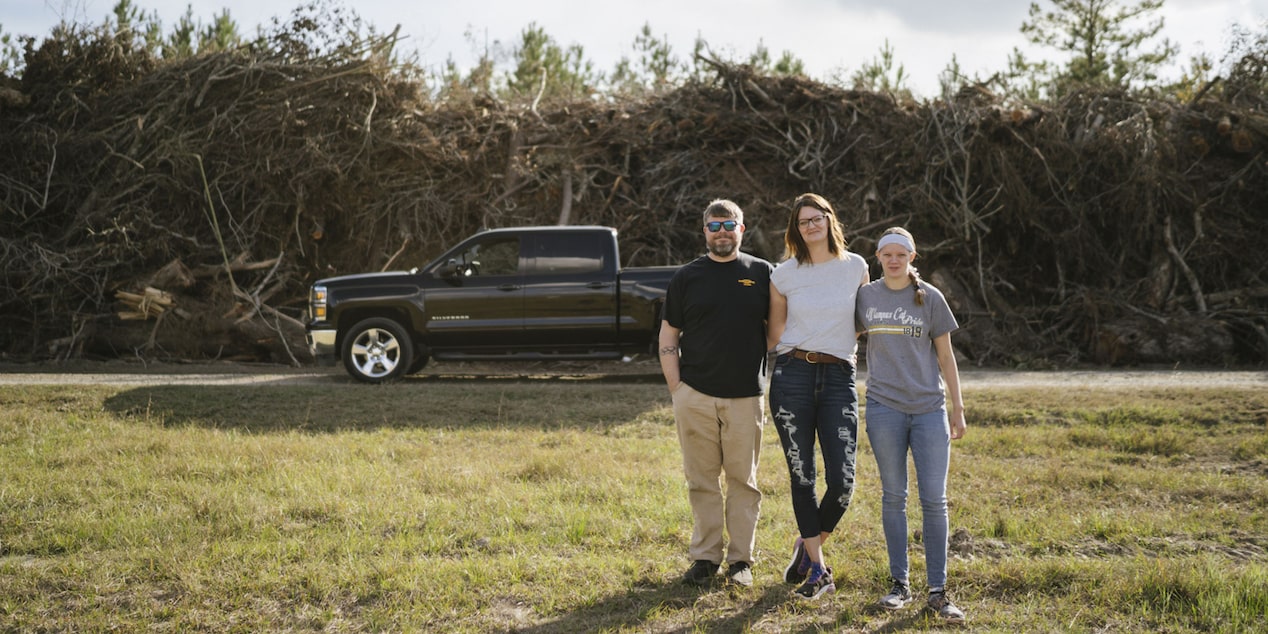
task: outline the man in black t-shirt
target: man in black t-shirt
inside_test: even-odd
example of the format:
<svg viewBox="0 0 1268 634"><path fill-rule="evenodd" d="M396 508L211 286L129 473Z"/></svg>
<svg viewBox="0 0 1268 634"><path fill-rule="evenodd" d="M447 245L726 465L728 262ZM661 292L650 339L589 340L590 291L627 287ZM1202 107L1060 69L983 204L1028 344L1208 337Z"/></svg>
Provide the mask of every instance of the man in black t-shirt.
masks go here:
<svg viewBox="0 0 1268 634"><path fill-rule="evenodd" d="M689 555L694 562L682 580L700 585L713 579L725 555L728 581L751 586L753 554L761 498L756 479L764 418L763 394L766 386L766 318L769 306L769 282L772 264L739 251L744 229L742 209L729 200L714 200L704 211L704 232L708 253L680 268L668 286L659 338L660 361L672 398L694 523ZM725 496L719 477L725 473Z"/></svg>

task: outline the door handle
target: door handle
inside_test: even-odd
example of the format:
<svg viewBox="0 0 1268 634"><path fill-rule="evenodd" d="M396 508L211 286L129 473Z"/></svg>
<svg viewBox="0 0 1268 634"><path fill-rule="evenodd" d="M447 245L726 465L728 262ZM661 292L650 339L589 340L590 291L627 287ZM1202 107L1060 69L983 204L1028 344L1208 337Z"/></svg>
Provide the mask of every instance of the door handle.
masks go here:
<svg viewBox="0 0 1268 634"><path fill-rule="evenodd" d="M520 285L510 284L505 284L497 287L498 290L503 291L514 291L520 289Z"/></svg>

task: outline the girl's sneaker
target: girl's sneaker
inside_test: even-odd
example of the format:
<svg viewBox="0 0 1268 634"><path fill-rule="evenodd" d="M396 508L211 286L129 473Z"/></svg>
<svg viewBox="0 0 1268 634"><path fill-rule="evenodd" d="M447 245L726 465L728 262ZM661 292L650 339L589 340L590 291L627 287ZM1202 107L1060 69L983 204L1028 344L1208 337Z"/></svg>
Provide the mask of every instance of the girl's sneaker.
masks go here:
<svg viewBox="0 0 1268 634"><path fill-rule="evenodd" d="M946 621L954 623L961 623L965 621L965 613L959 608L953 604L945 590L938 590L930 593L928 601L928 607L937 613L939 617Z"/></svg>
<svg viewBox="0 0 1268 634"><path fill-rule="evenodd" d="M806 552L803 539L798 536L795 542L791 561L786 568L784 572L784 578L786 583L791 583L795 584L804 581L809 570L810 564L810 560Z"/></svg>
<svg viewBox="0 0 1268 634"><path fill-rule="evenodd" d="M831 569L812 562L805 582L792 592L805 600L814 600L827 593L834 592L835 588Z"/></svg>
<svg viewBox="0 0 1268 634"><path fill-rule="evenodd" d="M879 605L883 608L890 610L897 610L902 608L912 601L913 598L909 584L897 580L893 580L893 585L889 593L882 597L879 601Z"/></svg>

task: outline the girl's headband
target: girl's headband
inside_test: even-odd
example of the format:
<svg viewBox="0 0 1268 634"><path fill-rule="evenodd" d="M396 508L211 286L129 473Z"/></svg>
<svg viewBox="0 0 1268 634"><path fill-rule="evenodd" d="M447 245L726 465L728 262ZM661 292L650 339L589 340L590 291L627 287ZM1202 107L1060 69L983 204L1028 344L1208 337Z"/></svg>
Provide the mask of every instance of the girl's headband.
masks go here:
<svg viewBox="0 0 1268 634"><path fill-rule="evenodd" d="M878 252L884 247L891 244L897 244L903 247L910 252L915 253L915 248L913 242L907 237L901 234L894 233L883 236L878 242L876 248Z"/></svg>

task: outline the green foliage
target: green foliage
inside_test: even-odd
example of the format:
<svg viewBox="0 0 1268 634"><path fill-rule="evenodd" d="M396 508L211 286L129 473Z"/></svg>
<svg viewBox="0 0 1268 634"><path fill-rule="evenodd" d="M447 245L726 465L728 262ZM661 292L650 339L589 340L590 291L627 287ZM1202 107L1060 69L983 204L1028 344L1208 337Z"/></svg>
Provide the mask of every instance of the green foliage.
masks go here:
<svg viewBox="0 0 1268 634"><path fill-rule="evenodd" d="M451 54L446 60L438 82L438 98L443 101L469 100L477 96L492 96L495 92L495 74L497 47L478 43L472 30L468 29L464 34L464 38L474 51L478 52L478 61L465 75Z"/></svg>
<svg viewBox="0 0 1268 634"><path fill-rule="evenodd" d="M129 0L121 0L113 7L111 13L114 19L114 25L116 33L142 33L147 25L157 20L154 14L147 14Z"/></svg>
<svg viewBox="0 0 1268 634"><path fill-rule="evenodd" d="M563 48L534 21L521 32L520 43L513 50L514 69L506 76L506 92L511 98L530 99L535 103L541 100L579 99L593 93L597 78L591 62L585 60L583 48L575 44Z"/></svg>
<svg viewBox="0 0 1268 634"><path fill-rule="evenodd" d="M984 80L975 74L971 75L966 75L957 58L953 53L950 63L939 73L939 95L944 101L949 101L963 95L968 91L984 90L989 91L991 85L999 83L1001 77L998 73L990 78Z"/></svg>
<svg viewBox="0 0 1268 634"><path fill-rule="evenodd" d="M958 91L965 81L965 77L957 56L954 53L951 60L939 75L939 94L944 99L950 99Z"/></svg>
<svg viewBox="0 0 1268 634"><path fill-rule="evenodd" d="M194 17L192 5L187 5L186 11L165 36L162 23L156 11L146 12L135 5L132 0L119 0L111 12L112 21L108 20L105 26L112 29L117 37L131 40L151 54L169 60L185 59L198 54L225 51L243 44L236 23L225 8L206 25Z"/></svg>
<svg viewBox="0 0 1268 634"><path fill-rule="evenodd" d="M1061 96L1080 86L1152 88L1159 70L1179 53L1177 45L1159 35L1165 22L1157 14L1166 0L1052 0L1032 3L1020 30L1032 42L1064 54L1066 59L1057 63L1028 59L1015 47L1004 69L985 82L964 76L954 56L939 78L941 95L945 100L968 82L997 86L1007 95L1030 101ZM685 60L674 53L667 36L657 36L646 22L633 40L631 55L621 57L607 78L593 66L580 45L562 46L534 22L530 24L510 49L484 47L474 67L464 71L450 57L436 73L441 99L480 94L515 100L566 99L588 98L601 89L612 95L658 94L704 77L710 70L697 57L709 47L698 37L692 56ZM269 51L317 57L337 48L349 50L378 39L373 28L335 0L308 0L296 8L289 23L274 22L272 30L253 40L243 37L239 26L225 8L205 22L195 17L192 5L168 29L155 11L144 11L135 0L117 0L105 25L157 59L176 60L251 44ZM834 76L828 80L861 89L911 97L908 75L887 40L878 55L848 77ZM1264 35L1252 36L1240 25L1241 35L1224 64L1241 81L1224 84L1232 95L1264 91ZM1190 100L1217 83L1215 62L1204 53L1193 56L1183 76L1164 88L1182 101ZM760 74L776 76L806 76L805 63L787 49L775 57L761 40L744 62ZM0 73L16 74L25 66L19 41L0 30ZM375 51L398 64L394 49ZM511 66L498 76L503 64Z"/></svg>
<svg viewBox="0 0 1268 634"><path fill-rule="evenodd" d="M617 63L609 82L611 89L617 93L634 95L663 92L671 88L681 80L686 68L674 53L667 38L657 38L653 33L649 23L645 23L633 43L634 59L623 56Z"/></svg>
<svg viewBox="0 0 1268 634"><path fill-rule="evenodd" d="M1189 65L1179 79L1166 88L1167 92L1174 95L1178 101L1188 102L1192 101L1215 81L1215 63L1210 56L1205 53L1200 53L1190 57Z"/></svg>
<svg viewBox="0 0 1268 634"><path fill-rule="evenodd" d="M114 34L114 38L127 41L152 56L158 56L162 43L162 27L156 12L148 13L138 7L130 0L120 0L111 10L112 21L108 18L103 28Z"/></svg>
<svg viewBox="0 0 1268 634"><path fill-rule="evenodd" d="M702 36L698 35L694 41L690 67L689 79L698 82L702 80L708 71L708 67L703 60L705 55L709 53L709 46Z"/></svg>
<svg viewBox="0 0 1268 634"><path fill-rule="evenodd" d="M1021 31L1033 43L1059 51L1067 56L1065 66L1049 78L1058 96L1080 86L1115 86L1125 88L1148 86L1156 82L1158 70L1178 53L1178 47L1165 37L1155 46L1146 50L1145 46L1158 36L1164 25L1163 17L1152 17L1162 6L1165 0L1136 0L1131 4L1123 4L1122 0L1050 0L1053 9L1044 11L1038 3L1031 2L1028 21L1022 23ZM1034 73L1052 72L1046 65L1028 65L1015 53L1017 65Z"/></svg>
<svg viewBox="0 0 1268 634"><path fill-rule="evenodd" d="M4 32L3 25L4 24L0 23L0 76L7 75L16 75L22 67L22 55L18 40L10 34Z"/></svg>
<svg viewBox="0 0 1268 634"><path fill-rule="evenodd" d="M209 25L204 26L200 33L199 44L199 51L215 52L229 50L241 44L241 38L238 32L237 23L231 18L228 10L224 8L213 20Z"/></svg>
<svg viewBox="0 0 1268 634"><path fill-rule="evenodd" d="M775 63L771 70L774 75L783 76L806 76L804 62L795 56L791 51L786 50L781 53L780 57Z"/></svg>
<svg viewBox="0 0 1268 634"><path fill-rule="evenodd" d="M198 27L193 18L192 6L187 6L186 12L180 18L170 34L162 43L162 54L165 59L177 59L191 57L195 51L195 44L194 35Z"/></svg>
<svg viewBox="0 0 1268 634"><path fill-rule="evenodd" d="M905 95L910 96L910 91L905 87L908 77L902 64L895 62L894 51L887 38L878 55L853 74L851 78L854 89Z"/></svg>
<svg viewBox="0 0 1268 634"><path fill-rule="evenodd" d="M748 64L760 74L776 76L805 76L804 62L798 58L790 51L786 50L781 53L779 58L772 62L769 50L765 45L763 41L759 40L756 49L749 57Z"/></svg>
<svg viewBox="0 0 1268 634"><path fill-rule="evenodd" d="M491 95L493 92L494 62L489 57L482 57L477 64L465 76L451 56L446 61L444 69L441 74L439 99L444 100L465 97L469 98L475 95Z"/></svg>
<svg viewBox="0 0 1268 634"><path fill-rule="evenodd" d="M1008 59L1007 66L1001 77L1005 93L1013 97L1028 101L1038 101L1043 97L1047 77L1052 74L1052 65L1047 62L1030 62L1019 48L1014 48Z"/></svg>

